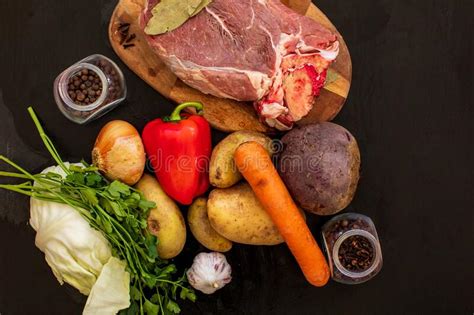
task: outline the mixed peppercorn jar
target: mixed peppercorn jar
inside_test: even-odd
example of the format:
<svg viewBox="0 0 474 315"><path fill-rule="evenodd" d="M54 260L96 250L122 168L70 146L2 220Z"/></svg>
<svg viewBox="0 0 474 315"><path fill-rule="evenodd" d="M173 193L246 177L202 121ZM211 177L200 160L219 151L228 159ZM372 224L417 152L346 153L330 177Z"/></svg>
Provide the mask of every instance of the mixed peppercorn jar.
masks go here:
<svg viewBox="0 0 474 315"><path fill-rule="evenodd" d="M57 106L68 119L79 124L84 124L103 115L114 108L125 99L127 91L125 81L123 74L116 64L111 60L103 55L95 54L81 60L65 70L57 77L54 83L54 95Z"/></svg>
<svg viewBox="0 0 474 315"><path fill-rule="evenodd" d="M336 216L325 224L322 229L322 235L325 249L329 259L329 263L332 277L335 281L348 284L356 284L365 282L374 277L381 269L383 264L381 247L375 226L371 219L365 215L354 213L347 213Z"/></svg>

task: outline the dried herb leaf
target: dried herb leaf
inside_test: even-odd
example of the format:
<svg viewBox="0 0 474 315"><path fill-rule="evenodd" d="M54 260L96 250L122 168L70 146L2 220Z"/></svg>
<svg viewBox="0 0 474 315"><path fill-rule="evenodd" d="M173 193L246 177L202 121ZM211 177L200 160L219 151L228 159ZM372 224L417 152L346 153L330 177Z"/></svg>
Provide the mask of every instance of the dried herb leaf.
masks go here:
<svg viewBox="0 0 474 315"><path fill-rule="evenodd" d="M326 78L325 85L326 86L334 82L339 79L339 74L335 71L331 69L328 69Z"/></svg>
<svg viewBox="0 0 474 315"><path fill-rule="evenodd" d="M203 0L201 3L195 10L191 15L191 16L195 16L196 15L208 5L213 1L211 0Z"/></svg>
<svg viewBox="0 0 474 315"><path fill-rule="evenodd" d="M191 17L199 13L203 8L209 4L213 0L163 0L155 6L152 10L153 17L149 20L144 32L149 35L159 35L174 30L183 24Z"/></svg>

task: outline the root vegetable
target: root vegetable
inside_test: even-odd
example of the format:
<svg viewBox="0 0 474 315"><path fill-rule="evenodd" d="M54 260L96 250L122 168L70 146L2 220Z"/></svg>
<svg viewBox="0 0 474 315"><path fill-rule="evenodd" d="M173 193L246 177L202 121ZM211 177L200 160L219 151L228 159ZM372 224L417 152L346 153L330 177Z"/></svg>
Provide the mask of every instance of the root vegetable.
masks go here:
<svg viewBox="0 0 474 315"><path fill-rule="evenodd" d="M346 208L354 196L359 178L360 158L359 148L355 139L346 129L333 123L326 122L301 127L288 132L282 139L285 148L279 157L279 173L297 203L305 210L321 215L329 215L334 214Z"/></svg>
<svg viewBox="0 0 474 315"><path fill-rule="evenodd" d="M187 216L190 229L196 240L208 249L217 252L228 252L232 247L232 242L227 239L218 233L211 225L208 217L207 198L201 197L196 199L190 207Z"/></svg>
<svg viewBox="0 0 474 315"><path fill-rule="evenodd" d="M163 259L170 259L175 257L183 250L186 240L186 228L182 214L175 202L169 197L165 193L156 179L152 175L145 174L135 187L144 195L147 200L155 202L156 208L150 210L147 222L149 232L158 238L158 242L157 249L159 257Z"/></svg>
<svg viewBox="0 0 474 315"><path fill-rule="evenodd" d="M298 263L306 278L312 285L319 286L324 286L327 282L329 278L329 267L323 254L311 233L304 219L291 197L288 191L273 165L269 156L264 147L257 143L253 142L248 142L239 146L235 152L234 156L237 167L244 177L249 183L258 199L271 218L281 234Z"/></svg>
<svg viewBox="0 0 474 315"><path fill-rule="evenodd" d="M219 234L236 243L251 245L275 245L283 243L283 239L269 216L256 197L250 186L246 183L240 183L229 188L221 189L215 189L210 193L207 206L209 220L212 226Z"/></svg>
<svg viewBox="0 0 474 315"><path fill-rule="evenodd" d="M272 140L263 134L251 131L237 131L224 138L213 150L211 157L209 170L210 184L219 188L227 188L232 186L241 180L242 176L236 168L233 156L236 149L240 144L249 141L255 141L265 146L270 153Z"/></svg>

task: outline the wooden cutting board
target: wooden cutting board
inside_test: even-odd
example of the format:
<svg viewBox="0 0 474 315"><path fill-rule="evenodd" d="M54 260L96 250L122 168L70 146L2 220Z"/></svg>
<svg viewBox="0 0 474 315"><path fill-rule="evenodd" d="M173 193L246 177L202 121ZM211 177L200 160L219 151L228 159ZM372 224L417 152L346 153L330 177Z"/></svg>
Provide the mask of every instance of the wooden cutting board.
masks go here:
<svg viewBox="0 0 474 315"><path fill-rule="evenodd" d="M152 51L146 42L145 35L138 25L139 17L144 8L145 0L120 0L117 5L112 15L109 26L109 37L112 47L125 64L141 78L161 94L177 103L188 101L201 101L204 105L204 116L214 128L227 132L231 132L239 130L252 130L264 132L272 132L272 130L260 122L253 108L252 104L219 98L204 94L188 86L178 79ZM352 74L352 66L349 52L343 38L327 17L309 0L284 0L283 3L298 12L314 19L337 34L340 42L340 54L329 70L336 74L332 76L333 81L326 85L318 98L312 111L302 120L297 124L306 124L315 122L332 120L341 109L349 92ZM134 46L126 49L120 44L121 38L117 28L123 23L130 23L130 34L134 33L136 37L133 42Z"/></svg>

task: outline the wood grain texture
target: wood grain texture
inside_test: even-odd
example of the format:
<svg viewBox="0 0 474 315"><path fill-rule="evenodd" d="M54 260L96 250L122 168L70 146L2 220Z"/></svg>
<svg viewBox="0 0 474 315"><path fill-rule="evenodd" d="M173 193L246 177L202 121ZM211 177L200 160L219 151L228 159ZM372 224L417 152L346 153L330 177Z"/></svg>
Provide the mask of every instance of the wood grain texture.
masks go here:
<svg viewBox="0 0 474 315"><path fill-rule="evenodd" d="M161 94L177 103L185 102L190 100L202 102L204 106L204 115L213 127L222 131L229 132L240 130L252 130L270 133L274 131L260 122L251 104L246 102L239 102L204 94L186 85L172 73L147 44L145 35L138 25L139 15L143 10L144 0L120 0L113 13L109 25L109 37L111 45L119 57L141 78ZM343 38L327 17L309 0L284 0L283 3L298 12L314 19L337 34L340 42L340 54L330 69L337 73L336 80L326 85L317 99L313 109L299 124L305 124L322 121L332 120L343 106L349 92L352 74L352 66L349 52ZM120 43L121 37L117 30L120 23L130 23L130 33L136 33L135 46L125 50Z"/></svg>

